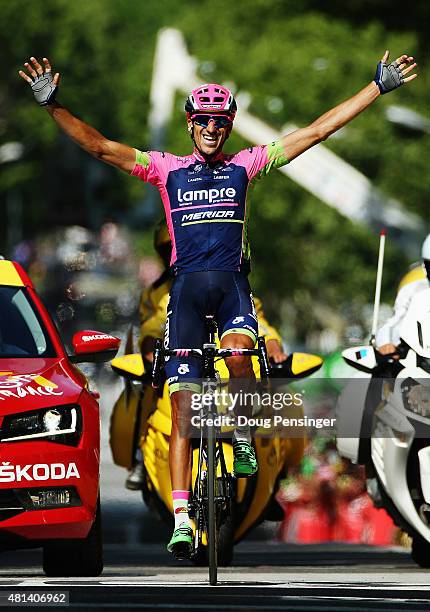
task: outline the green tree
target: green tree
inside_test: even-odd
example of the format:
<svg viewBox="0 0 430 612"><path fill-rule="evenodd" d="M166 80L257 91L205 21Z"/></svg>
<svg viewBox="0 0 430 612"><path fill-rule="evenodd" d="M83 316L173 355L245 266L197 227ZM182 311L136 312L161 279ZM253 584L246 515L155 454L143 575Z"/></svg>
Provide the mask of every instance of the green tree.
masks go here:
<svg viewBox="0 0 430 612"><path fill-rule="evenodd" d="M161 215L161 208L145 213L147 186L93 160L60 134L48 116L33 103L31 93L16 73L30 54L49 57L62 76L59 100L106 135L142 149L149 148L147 122L155 40L160 27L173 26L182 29L191 53L198 59L202 81L229 81L252 95L251 112L279 129L289 121L303 126L372 80L376 63L386 47L394 54L405 50L419 57L420 78L410 86L383 98L339 134L324 144L370 178L385 194L396 198L427 221L427 195L430 191L430 176L427 171L430 135L400 129L387 121L385 112L389 104L400 104L424 114L428 112L427 95L430 73L426 68L430 52L427 39L428 4L422 0L405 10L399 0L352 0L346 4L336 0L326 4L311 0L198 1L189 0L184 3L124 0L47 0L42 4L18 0L0 3L0 26L5 70L0 90L0 132L3 142L20 141L26 150L20 161L1 166L0 201L3 210L9 193L19 194L24 203L24 231L27 238L58 224L80 223L95 229L106 216L130 222L131 213L135 229L149 233L152 219ZM290 308L299 337L319 322L312 316L312 304L318 302L340 313L343 304L369 302L373 292L378 240L367 228L355 225L277 172L256 186L252 198L251 234L254 258L252 283L268 304L269 314L281 320L281 303ZM169 127L165 148L177 153L189 152L191 145L184 123L182 96L178 95L175 114ZM398 278L408 263L402 253L389 243L383 290L385 299L392 300ZM233 134L227 146L231 152L248 144ZM0 232L0 252L5 252L5 226Z"/></svg>

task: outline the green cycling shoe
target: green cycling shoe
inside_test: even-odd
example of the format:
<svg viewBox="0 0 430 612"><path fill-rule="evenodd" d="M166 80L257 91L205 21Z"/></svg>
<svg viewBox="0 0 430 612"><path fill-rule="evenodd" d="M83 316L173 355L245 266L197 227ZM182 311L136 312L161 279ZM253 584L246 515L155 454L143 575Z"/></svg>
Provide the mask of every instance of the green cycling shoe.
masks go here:
<svg viewBox="0 0 430 612"><path fill-rule="evenodd" d="M180 560L185 559L189 559L191 555L193 543L193 529L187 524L181 524L178 528L174 530L172 537L167 546L167 550Z"/></svg>
<svg viewBox="0 0 430 612"><path fill-rule="evenodd" d="M233 469L234 475L238 478L244 478L249 477L256 473L258 469L258 465L254 449L250 443L246 441L241 441L233 440L233 452L234 456Z"/></svg>

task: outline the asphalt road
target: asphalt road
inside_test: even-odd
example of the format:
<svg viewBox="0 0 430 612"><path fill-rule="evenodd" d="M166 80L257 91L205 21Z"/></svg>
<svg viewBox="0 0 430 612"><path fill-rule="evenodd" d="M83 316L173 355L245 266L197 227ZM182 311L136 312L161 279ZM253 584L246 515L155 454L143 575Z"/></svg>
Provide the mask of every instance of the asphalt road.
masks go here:
<svg viewBox="0 0 430 612"><path fill-rule="evenodd" d="M100 578L66 579L47 579L41 572L41 550L6 552L0 556L0 605L12 606L4 600L6 591L29 592L68 591L71 607L102 610L118 609L199 610L260 610L343 611L364 610L369 611L430 610L430 573L415 566L406 550L328 544L303 546L275 543L273 524L265 524L253 537L237 546L232 567L219 569L219 585L212 587L208 585L207 569L193 566L188 562L176 562L164 549L170 531L146 511L139 493L127 491L123 486L125 472L112 464L108 444L108 406L102 402L102 501L105 542L105 570ZM109 397L115 396L119 388L110 389Z"/></svg>
<svg viewBox="0 0 430 612"><path fill-rule="evenodd" d="M37 550L8 553L3 556L0 571L0 597L5 590L47 592L69 592L70 606L78 608L115 609L206 610L322 610L339 611L362 610L370 611L430 610L430 574L416 567L404 551L337 545L300 546L261 541L247 541L237 547L233 567L220 569L218 586L212 588L208 585L206 568L195 568L189 562L177 563L165 553L164 543L143 543L136 541L134 545L108 544L105 551L105 571L99 578L67 579L46 579L41 572L41 553ZM126 520L124 515L118 514L117 518Z"/></svg>

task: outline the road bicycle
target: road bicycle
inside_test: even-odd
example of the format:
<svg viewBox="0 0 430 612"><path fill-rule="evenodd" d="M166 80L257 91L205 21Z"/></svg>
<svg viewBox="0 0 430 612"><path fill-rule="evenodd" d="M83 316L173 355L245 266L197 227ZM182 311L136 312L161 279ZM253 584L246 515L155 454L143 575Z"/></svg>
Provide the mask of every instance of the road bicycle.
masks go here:
<svg viewBox="0 0 430 612"><path fill-rule="evenodd" d="M218 414L215 395L221 384L215 366L216 360L234 356L257 356L260 367L260 384L267 388L270 368L264 338L259 336L256 349L218 348L215 343L216 323L211 316L206 317L207 335L208 340L201 349L187 348L165 349L161 339L156 340L152 375L154 387L159 387L162 383L165 358L174 356L198 358L202 363L202 393L210 397L210 401L201 402L199 423L205 424L199 427L198 445L199 444L197 476L195 480L189 506L195 525L195 530L192 555L194 559L201 558L204 554L204 540L206 540L209 572L209 581L211 585L217 585L218 555L218 547L223 528L232 523L233 493L234 489L233 482L234 476L227 471L223 448L221 427L215 425L215 418Z"/></svg>

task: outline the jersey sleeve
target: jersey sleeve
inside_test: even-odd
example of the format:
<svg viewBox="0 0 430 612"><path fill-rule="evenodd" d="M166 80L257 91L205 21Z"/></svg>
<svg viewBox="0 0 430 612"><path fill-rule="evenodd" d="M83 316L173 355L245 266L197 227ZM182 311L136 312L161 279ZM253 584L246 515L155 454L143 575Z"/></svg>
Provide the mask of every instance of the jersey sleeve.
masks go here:
<svg viewBox="0 0 430 612"><path fill-rule="evenodd" d="M144 338L147 337L158 338L163 337L167 313L167 308L169 296L169 290L166 285L166 290L161 295L157 295L158 301L154 302L150 297L149 293L146 290L142 295L139 311L141 323L139 342L140 347Z"/></svg>
<svg viewBox="0 0 430 612"><path fill-rule="evenodd" d="M276 140L267 145L263 145L252 147L243 151L239 154L241 162L246 168L249 180L257 180L268 174L271 170L276 169L288 163L288 159L285 153L282 140Z"/></svg>
<svg viewBox="0 0 430 612"><path fill-rule="evenodd" d="M151 287L146 287L142 292L139 305L139 316L141 325L147 320L152 317L156 309L156 305L151 298Z"/></svg>
<svg viewBox="0 0 430 612"><path fill-rule="evenodd" d="M148 336L155 338L163 337L166 322L168 301L169 299L169 295L167 292L161 299L157 306L155 311L152 316L147 319L141 326L141 338Z"/></svg>
<svg viewBox="0 0 430 612"><path fill-rule="evenodd" d="M149 151L145 152L135 149L136 153L136 160L131 175L139 178L143 181L156 185L163 181L167 175L170 169L169 166L170 156L166 153L155 151Z"/></svg>
<svg viewBox="0 0 430 612"><path fill-rule="evenodd" d="M401 288L397 295L394 306L394 311L392 315L378 331L376 335L376 342L378 346L390 343L397 345L400 341L400 337L399 332L401 324L408 310L412 298L416 290L417 283L412 283Z"/></svg>
<svg viewBox="0 0 430 612"><path fill-rule="evenodd" d="M269 324L265 316L261 300L254 295L254 304L257 316L258 324L258 334L264 336L266 341L271 340L277 340L281 345L282 343L281 338L279 334L276 329Z"/></svg>

